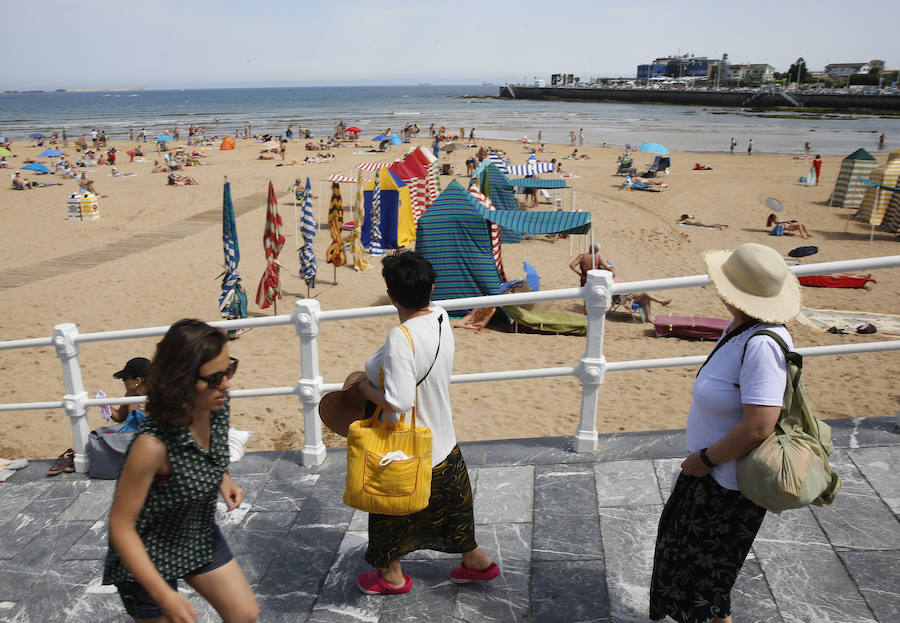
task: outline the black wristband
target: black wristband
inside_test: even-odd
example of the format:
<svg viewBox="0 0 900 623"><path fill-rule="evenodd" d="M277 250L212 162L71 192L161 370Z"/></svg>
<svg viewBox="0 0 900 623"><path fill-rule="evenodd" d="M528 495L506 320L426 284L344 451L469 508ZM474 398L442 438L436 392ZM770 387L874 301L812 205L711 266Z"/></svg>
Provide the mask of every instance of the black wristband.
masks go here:
<svg viewBox="0 0 900 623"><path fill-rule="evenodd" d="M712 468L716 467L718 465L711 461L706 452L708 448L704 448L699 451L699 455L701 460L707 467Z"/></svg>

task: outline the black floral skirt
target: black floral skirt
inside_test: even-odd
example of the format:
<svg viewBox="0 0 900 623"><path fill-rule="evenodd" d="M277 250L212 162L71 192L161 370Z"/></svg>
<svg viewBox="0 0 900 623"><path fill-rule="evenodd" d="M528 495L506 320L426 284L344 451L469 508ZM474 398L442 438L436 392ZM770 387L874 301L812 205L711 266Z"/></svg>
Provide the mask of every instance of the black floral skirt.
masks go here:
<svg viewBox="0 0 900 623"><path fill-rule="evenodd" d="M705 623L711 619L727 617L731 612L730 592L767 511L743 496L740 492L721 487L712 476L697 478L681 473L660 517L650 589L650 619L661 620L667 615L680 623Z"/></svg>
<svg viewBox="0 0 900 623"><path fill-rule="evenodd" d="M474 532L473 496L465 462L458 446L455 446L446 459L433 468L431 493L428 506L421 511L405 516L370 514L368 527L369 543L364 559L373 567L384 569L392 562L411 552L424 549L460 554L477 548Z"/></svg>

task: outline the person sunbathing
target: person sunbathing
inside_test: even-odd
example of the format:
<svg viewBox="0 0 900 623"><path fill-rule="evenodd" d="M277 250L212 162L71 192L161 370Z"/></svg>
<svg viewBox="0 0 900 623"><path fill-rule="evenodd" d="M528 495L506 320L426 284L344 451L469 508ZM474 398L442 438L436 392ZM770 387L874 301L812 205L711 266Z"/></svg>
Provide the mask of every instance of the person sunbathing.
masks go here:
<svg viewBox="0 0 900 623"><path fill-rule="evenodd" d="M706 165L702 165L699 163L695 163L695 166L693 170L713 170L712 167Z"/></svg>
<svg viewBox="0 0 900 623"><path fill-rule="evenodd" d="M182 175L175 173L170 173L168 177L168 184L177 186L196 185L199 183L191 177Z"/></svg>
<svg viewBox="0 0 900 623"><path fill-rule="evenodd" d="M695 219L694 215L688 214L682 214L678 220L678 223L684 225L689 225L701 227L716 228L720 230L729 227L725 224L707 224Z"/></svg>
<svg viewBox="0 0 900 623"><path fill-rule="evenodd" d="M650 178L648 178L637 176L632 176L631 179L633 183L638 184L645 185L668 186L661 181Z"/></svg>
<svg viewBox="0 0 900 623"><path fill-rule="evenodd" d="M813 237L809 233L805 225L796 220L779 220L777 214L771 213L767 220L766 227L771 228L778 225L782 226L784 234L791 235L797 233L804 238L809 238Z"/></svg>
<svg viewBox="0 0 900 623"><path fill-rule="evenodd" d="M168 172L170 171L169 167L168 167L164 165L160 165L158 160L154 160L154 166L152 172L153 173L164 172Z"/></svg>

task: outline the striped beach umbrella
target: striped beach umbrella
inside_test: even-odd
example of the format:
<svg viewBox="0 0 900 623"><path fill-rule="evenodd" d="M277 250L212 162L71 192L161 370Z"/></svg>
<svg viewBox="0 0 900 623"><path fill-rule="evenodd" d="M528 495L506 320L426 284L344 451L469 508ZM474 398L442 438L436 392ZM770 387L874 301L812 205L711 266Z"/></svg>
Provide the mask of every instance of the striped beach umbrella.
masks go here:
<svg viewBox="0 0 900 623"><path fill-rule="evenodd" d="M328 214L328 218L330 233L333 240L326 251L326 262L334 265L335 269L346 264L346 260L344 252L344 245L341 235L344 213L339 182L332 182L332 191Z"/></svg>
<svg viewBox="0 0 900 623"><path fill-rule="evenodd" d="M363 271L368 268L368 262L366 257L366 253L361 241L362 229L364 218L364 209L363 186L362 171L358 173L355 201L353 205L354 225L351 235L350 247L353 255L354 270Z"/></svg>
<svg viewBox="0 0 900 623"><path fill-rule="evenodd" d="M316 233L316 224L314 219L312 202L311 185L309 177L307 177L304 198L304 204L301 225L301 234L304 241L299 253L300 265L300 274L303 278L308 288L314 288L317 271L317 264L312 244Z"/></svg>
<svg viewBox="0 0 900 623"><path fill-rule="evenodd" d="M242 286L237 270L240 257L234 210L231 195L230 183L226 176L223 193L223 241L225 265L221 287L222 291L219 300L219 310L223 318L228 319L247 318L247 298Z"/></svg>
<svg viewBox="0 0 900 623"><path fill-rule="evenodd" d="M280 283L280 265L277 260L285 242L285 237L283 233L283 222L278 210L278 204L273 185L270 179L268 189L267 211L263 239L264 250L267 264L259 284L256 296L256 303L261 309L265 309L272 303L275 307L275 313L277 313L277 300L282 298Z"/></svg>
<svg viewBox="0 0 900 623"><path fill-rule="evenodd" d="M381 172L380 169L375 175L372 195L371 214L370 245L369 251L371 255L376 256L385 255L382 246L381 217L380 211L381 207L380 178Z"/></svg>

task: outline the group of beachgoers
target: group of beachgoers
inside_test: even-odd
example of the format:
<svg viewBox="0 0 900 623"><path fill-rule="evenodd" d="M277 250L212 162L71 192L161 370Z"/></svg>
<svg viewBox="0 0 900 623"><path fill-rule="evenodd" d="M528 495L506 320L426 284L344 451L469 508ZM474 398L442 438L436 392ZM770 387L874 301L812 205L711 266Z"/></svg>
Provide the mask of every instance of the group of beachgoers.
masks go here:
<svg viewBox="0 0 900 623"><path fill-rule="evenodd" d="M103 584L114 585L128 614L138 620L195 621L196 609L176 586L183 579L228 622L249 623L260 619L260 609L251 587L215 521L217 500L221 494L228 513L240 507L246 493L229 473L229 389L239 366L226 333L196 319L174 322L158 345L151 361L116 373L132 396L147 394L141 420L122 467L110 510ZM732 251L713 251L703 256L712 285L733 319L694 381L693 398L687 421L687 451L659 520L649 592L649 618L658 621L668 616L681 623L731 623L731 591L767 511L741 494L735 464L774 432L782 407L788 365L778 339L793 347L784 324L799 312L799 284L777 250L750 242ZM460 555L447 573L453 584L487 584L501 575L501 567L477 544L472 490L465 461L455 435L449 388L456 346L447 312L429 300L437 274L429 261L418 253L400 251L382 259L382 275L400 325L390 330L383 345L337 391L322 397L318 412L327 427L345 437L355 421L378 413L391 422L415 407L416 423L431 430L431 494L424 509L410 514L368 514L368 539L364 559L371 569L359 572L354 583L362 594L394 596L410 592L414 579L403 571L404 556L424 549ZM600 267L612 271L595 247L571 266L583 279L589 269ZM60 455L59 471L73 471L71 455ZM632 300L646 302L647 293L636 293Z"/></svg>

